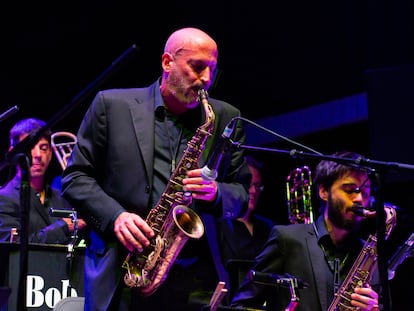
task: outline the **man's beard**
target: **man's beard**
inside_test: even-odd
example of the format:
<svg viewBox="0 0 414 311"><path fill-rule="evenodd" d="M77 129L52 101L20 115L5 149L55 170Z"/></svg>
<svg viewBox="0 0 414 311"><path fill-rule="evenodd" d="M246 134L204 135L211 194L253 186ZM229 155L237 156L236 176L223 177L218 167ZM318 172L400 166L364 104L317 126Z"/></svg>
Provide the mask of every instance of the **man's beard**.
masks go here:
<svg viewBox="0 0 414 311"><path fill-rule="evenodd" d="M329 192L328 197L327 205L328 211L328 217L331 221L336 227L350 231L357 231L359 227L359 222L354 218L349 220L344 218L343 212L346 212L347 207L344 206L344 202L343 202L339 200L333 200L331 195Z"/></svg>
<svg viewBox="0 0 414 311"><path fill-rule="evenodd" d="M199 97L192 92L191 93L187 87L185 87L185 83L186 83L183 78L179 77L178 77L173 73L171 73L169 77L169 81L168 82L170 86L170 90L173 95L181 102L191 106L196 104L197 103L198 105L197 99Z"/></svg>

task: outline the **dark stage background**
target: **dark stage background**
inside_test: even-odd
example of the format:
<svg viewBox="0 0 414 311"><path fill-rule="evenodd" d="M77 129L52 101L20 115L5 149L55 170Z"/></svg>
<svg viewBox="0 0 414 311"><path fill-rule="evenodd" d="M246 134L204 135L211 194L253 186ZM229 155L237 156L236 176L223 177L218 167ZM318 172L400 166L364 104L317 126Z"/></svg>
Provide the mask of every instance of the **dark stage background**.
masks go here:
<svg viewBox="0 0 414 311"><path fill-rule="evenodd" d="M8 129L19 119L34 116L54 123L53 131L76 131L92 97L88 96L77 102L72 102L126 50L135 43L140 51L98 88L142 86L153 82L160 74L160 58L166 38L174 30L183 26L195 26L203 28L217 40L220 49L219 70L215 86L210 92L210 96L226 100L241 109L244 117L259 123L265 118L280 117L358 94L365 94L368 113L358 120L289 138L325 154L344 149L358 151L375 160L410 164L414 162L412 107L414 96L412 89L414 78L414 5L412 1L359 0L319 1L220 1L196 2L188 0L144 3L128 1L93 0L49 3L23 1L9 4L7 8L2 10L0 21L2 52L0 76L0 113L15 105L19 105L19 113L0 123L0 152L6 154L8 146ZM281 223L287 223L287 209L285 193L286 176L298 165L307 164L313 169L317 161L293 159L284 154L270 153L256 153L265 165L265 189L259 211ZM392 170L384 169L380 171L383 177L382 198L399 206L399 225L391 238L387 251L390 255L405 241L413 230L414 201L411 194L414 178L412 170ZM410 287L401 286L404 282L409 284L414 276L413 259L409 258L404 262L392 283L393 290L394 310L406 310L414 308ZM260 146L289 150L297 147L276 138ZM299 123L322 123L319 113L308 113ZM69 112L55 123L56 118L65 106ZM54 174L60 174L59 165L54 163ZM290 124L277 128L281 130L289 130Z"/></svg>

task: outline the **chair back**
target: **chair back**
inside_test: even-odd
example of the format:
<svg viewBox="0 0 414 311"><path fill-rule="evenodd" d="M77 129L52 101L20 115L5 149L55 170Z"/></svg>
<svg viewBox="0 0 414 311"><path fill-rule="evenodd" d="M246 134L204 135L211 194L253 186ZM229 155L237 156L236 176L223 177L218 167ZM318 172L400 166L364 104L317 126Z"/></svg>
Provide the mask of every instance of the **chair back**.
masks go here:
<svg viewBox="0 0 414 311"><path fill-rule="evenodd" d="M254 260L234 259L230 259L227 263L226 267L229 275L229 294L230 302L231 300L249 271L253 266L254 264Z"/></svg>
<svg viewBox="0 0 414 311"><path fill-rule="evenodd" d="M67 297L61 300L54 306L53 311L83 311L84 309L84 304L85 298L83 297Z"/></svg>

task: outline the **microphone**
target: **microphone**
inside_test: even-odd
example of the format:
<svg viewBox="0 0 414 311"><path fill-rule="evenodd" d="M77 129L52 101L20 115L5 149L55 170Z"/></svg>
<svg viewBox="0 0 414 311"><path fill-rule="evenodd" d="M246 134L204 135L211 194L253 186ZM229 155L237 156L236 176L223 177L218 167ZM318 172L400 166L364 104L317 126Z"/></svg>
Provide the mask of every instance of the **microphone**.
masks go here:
<svg viewBox="0 0 414 311"><path fill-rule="evenodd" d="M291 287L292 281L298 289L308 288L308 284L299 279L288 274L281 275L269 273L264 273L252 270L250 270L247 275L248 279L256 283L267 285L287 287Z"/></svg>
<svg viewBox="0 0 414 311"><path fill-rule="evenodd" d="M76 220L77 212L73 210L59 209L54 208L50 208L50 215L54 217L69 218L75 218Z"/></svg>
<svg viewBox="0 0 414 311"><path fill-rule="evenodd" d="M388 278L389 280L393 279L396 270L399 265L409 256L413 249L414 239L414 233L411 234L411 235L403 245L399 247L397 251L396 252L389 261L388 264Z"/></svg>
<svg viewBox="0 0 414 311"><path fill-rule="evenodd" d="M230 138L234 130L235 122L233 118L227 125L224 130L220 138L217 146L214 150L207 163L201 170L201 175L204 180L213 181L217 178L218 174L218 169L220 165L223 155L227 153L232 145L232 142Z"/></svg>
<svg viewBox="0 0 414 311"><path fill-rule="evenodd" d="M6 111L0 115L0 122L7 119L13 115L17 112L19 111L19 109L17 105L14 106L10 108Z"/></svg>

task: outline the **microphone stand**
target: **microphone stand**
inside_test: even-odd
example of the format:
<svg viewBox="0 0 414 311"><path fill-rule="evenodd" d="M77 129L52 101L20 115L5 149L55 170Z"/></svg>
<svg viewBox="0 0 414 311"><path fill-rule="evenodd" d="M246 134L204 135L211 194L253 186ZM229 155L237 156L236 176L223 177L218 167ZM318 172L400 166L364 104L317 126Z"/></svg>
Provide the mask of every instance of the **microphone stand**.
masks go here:
<svg viewBox="0 0 414 311"><path fill-rule="evenodd" d="M7 110L1 114L0 115L0 122L1 122L7 119L13 115L18 112L19 109L17 105L16 105L12 107Z"/></svg>
<svg viewBox="0 0 414 311"><path fill-rule="evenodd" d="M289 155L294 158L305 158L321 160L327 160L351 166L356 166L368 170L371 181L371 190L373 190L374 205L376 212L377 249L378 261L378 268L381 284L382 292L378 294L382 297L383 309L385 311L390 311L390 300L388 288L388 277L387 264L385 260L385 248L384 250L386 226L385 225L386 215L384 209L384 205L381 196L381 175L378 171L401 169L411 170L414 171L414 165L395 162L389 162L377 161L362 157L355 159L332 156L325 155L317 153L308 153L294 149L290 150L284 150L252 146L246 145L231 141L233 148L249 150L253 151L266 152Z"/></svg>
<svg viewBox="0 0 414 311"><path fill-rule="evenodd" d="M28 231L26 228L30 227L29 226L30 198L31 189L30 186L30 162L29 157L25 154L18 154L16 157L16 161L17 161L21 171L21 178L20 201L20 217L21 221L20 240L20 258L19 267L20 271L18 285L18 294L21 299L17 299L17 310L25 310L26 300L26 294L27 290L26 285L26 278L28 270Z"/></svg>
<svg viewBox="0 0 414 311"><path fill-rule="evenodd" d="M399 247L398 247L397 251L393 254L388 263L388 280L392 280L399 265L403 263L406 258L409 258L414 256L414 232L412 232L410 236L405 242L404 244Z"/></svg>
<svg viewBox="0 0 414 311"><path fill-rule="evenodd" d="M0 164L0 171L17 162L22 170L22 182L20 196L20 215L21 219L20 242L20 271L17 297L18 305L17 311L22 311L26 310L26 286L28 266L28 229L30 209L30 162L27 155L30 154L31 150L37 143L44 133L52 128L57 124L90 95L94 93L99 87L123 65L131 58L131 56L140 49L134 44L120 55L108 68L67 104L43 127L27 136L8 152L6 154L4 159ZM22 155L25 155L24 161L21 160ZM16 110L12 108L12 111Z"/></svg>
<svg viewBox="0 0 414 311"><path fill-rule="evenodd" d="M71 218L74 225L74 230L73 234L71 238L71 242L68 245L68 252L66 257L68 261L67 263L68 265L68 272L69 278L71 281L68 288L72 289L72 279L73 265L75 253L74 253L76 245L78 238L78 223L77 212L73 211L72 215L71 213Z"/></svg>

